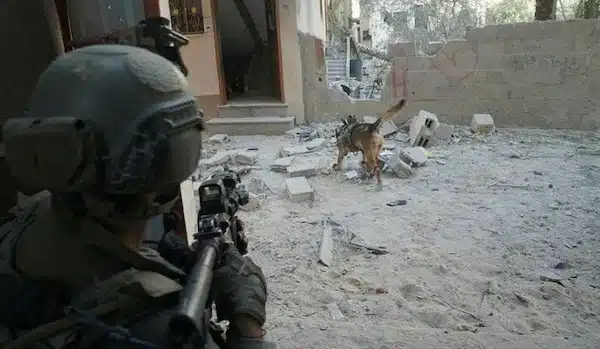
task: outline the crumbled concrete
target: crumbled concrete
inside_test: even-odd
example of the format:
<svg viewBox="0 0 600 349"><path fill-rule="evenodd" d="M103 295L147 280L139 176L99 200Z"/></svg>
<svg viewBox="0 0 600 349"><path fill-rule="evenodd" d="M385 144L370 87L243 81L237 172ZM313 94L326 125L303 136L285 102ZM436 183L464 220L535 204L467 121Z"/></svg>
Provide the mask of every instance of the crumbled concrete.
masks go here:
<svg viewBox="0 0 600 349"><path fill-rule="evenodd" d="M470 126L472 131L476 133L480 133L485 134L492 132L494 128L494 120L490 114L474 114Z"/></svg>
<svg viewBox="0 0 600 349"><path fill-rule="evenodd" d="M422 166L427 162L428 158L423 147L410 147L400 150L397 154L397 156L406 163L414 167L418 167Z"/></svg>
<svg viewBox="0 0 600 349"><path fill-rule="evenodd" d="M284 157L275 159L273 163L272 163L270 167L272 171L279 172L286 172L288 167L291 166L295 158L295 156L287 156L289 157Z"/></svg>
<svg viewBox="0 0 600 349"><path fill-rule="evenodd" d="M289 177L312 177L317 175L317 166L309 164L299 164L297 165L293 165L287 168L287 172Z"/></svg>
<svg viewBox="0 0 600 349"><path fill-rule="evenodd" d="M347 180L351 180L355 179L359 177L359 175L358 171L354 170L352 170L344 173L344 178Z"/></svg>
<svg viewBox="0 0 600 349"><path fill-rule="evenodd" d="M241 151L235 155L235 161L237 164L246 165L252 165L257 162L258 157L258 153L255 151Z"/></svg>
<svg viewBox="0 0 600 349"><path fill-rule="evenodd" d="M300 145L302 146L293 146L282 148L281 149L279 153L281 157L286 157L294 155L301 154L309 152L309 150L306 146Z"/></svg>
<svg viewBox="0 0 600 349"><path fill-rule="evenodd" d="M417 116L412 120L409 131L410 140L411 146L419 146L426 147L432 145L433 134L439 126L439 122L436 115L427 111L421 110Z"/></svg>
<svg viewBox="0 0 600 349"><path fill-rule="evenodd" d="M285 178L286 190L290 201L295 202L299 202L303 201L312 200L314 196L314 190L310 185L305 177L295 177L291 178Z"/></svg>
<svg viewBox="0 0 600 349"><path fill-rule="evenodd" d="M219 144L227 142L230 140L227 134L215 134L209 138L209 143L214 143Z"/></svg>
<svg viewBox="0 0 600 349"><path fill-rule="evenodd" d="M388 158L387 164L392 172L396 174L400 178L406 179L412 175L412 170L411 166L403 161L399 155L399 151L392 156Z"/></svg>
<svg viewBox="0 0 600 349"><path fill-rule="evenodd" d="M312 140L304 144L304 145L308 150L312 150L318 148L319 148L325 143L325 139L323 138L316 138Z"/></svg>
<svg viewBox="0 0 600 349"><path fill-rule="evenodd" d="M218 152L211 157L206 159L201 159L199 164L202 166L207 166L207 167L223 165L231 161L232 156L236 152L230 151L220 151L222 152Z"/></svg>

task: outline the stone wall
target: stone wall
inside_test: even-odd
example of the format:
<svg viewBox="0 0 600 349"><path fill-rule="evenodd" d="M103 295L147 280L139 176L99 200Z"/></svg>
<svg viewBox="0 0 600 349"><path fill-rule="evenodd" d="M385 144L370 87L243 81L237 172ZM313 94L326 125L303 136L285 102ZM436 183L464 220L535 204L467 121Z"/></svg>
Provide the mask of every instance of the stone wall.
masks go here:
<svg viewBox="0 0 600 349"><path fill-rule="evenodd" d="M465 40L451 41L443 45L434 43L424 51L435 54L427 56L417 55L414 43L399 43L390 45L388 53L393 56L393 65L384 90L384 104L390 104L394 98L405 97L408 102L405 112L397 116L398 121L406 119L422 109L435 113L441 121L460 124L467 124L474 113L490 113L494 118L498 127L560 128L585 130L596 129L600 124L600 20L574 20L525 23L509 25L490 26L468 30Z"/></svg>

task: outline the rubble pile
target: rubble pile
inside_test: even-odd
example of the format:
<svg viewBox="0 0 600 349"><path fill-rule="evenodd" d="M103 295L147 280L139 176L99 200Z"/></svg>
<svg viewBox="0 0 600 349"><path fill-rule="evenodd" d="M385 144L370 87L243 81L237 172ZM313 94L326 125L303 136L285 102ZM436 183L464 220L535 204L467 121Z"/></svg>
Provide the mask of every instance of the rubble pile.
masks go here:
<svg viewBox="0 0 600 349"><path fill-rule="evenodd" d="M226 134L216 134L210 138L203 158L199 164L203 178L194 178L199 181L208 178L215 172L228 168L245 175L254 169L280 173L285 187L285 195L291 202L314 201L315 191L308 180L313 177L333 174L332 165L337 161L337 152L335 130L339 125L335 123L319 123L295 128L286 132L285 139L290 141L273 150L273 157L268 166L264 169L257 165L260 153L264 149L252 148L229 149L231 140ZM406 124L398 126L392 121L384 121L379 129L385 140L379 159L382 171L404 180L415 174L416 169L426 165L431 154L426 148L439 147L458 142L464 135L462 129L440 122L435 114L422 110ZM488 114L475 114L470 125L472 135L487 135L494 130L494 119ZM345 170L336 176L341 181L363 182L369 179L368 175L360 165L345 162ZM366 116L363 121L369 123L375 122L376 118ZM266 195L262 189L259 194L256 190L250 190L255 194ZM443 164L439 159L437 163Z"/></svg>

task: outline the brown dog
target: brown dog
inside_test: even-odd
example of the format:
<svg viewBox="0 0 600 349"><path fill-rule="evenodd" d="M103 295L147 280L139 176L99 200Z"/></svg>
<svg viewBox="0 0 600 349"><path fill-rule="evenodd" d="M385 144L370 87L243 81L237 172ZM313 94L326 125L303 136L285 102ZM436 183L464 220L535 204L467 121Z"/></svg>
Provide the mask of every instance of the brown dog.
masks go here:
<svg viewBox="0 0 600 349"><path fill-rule="evenodd" d="M379 155L382 149L384 138L379 132L382 121L391 118L403 108L406 100L402 99L384 113L373 123L358 123L355 116L351 115L347 118L342 120L343 125L336 131L338 154L337 163L333 165L334 170L340 170L345 156L350 152L362 152L363 158L362 165L371 173L371 179L375 174L378 186L381 186L381 169L379 163Z"/></svg>

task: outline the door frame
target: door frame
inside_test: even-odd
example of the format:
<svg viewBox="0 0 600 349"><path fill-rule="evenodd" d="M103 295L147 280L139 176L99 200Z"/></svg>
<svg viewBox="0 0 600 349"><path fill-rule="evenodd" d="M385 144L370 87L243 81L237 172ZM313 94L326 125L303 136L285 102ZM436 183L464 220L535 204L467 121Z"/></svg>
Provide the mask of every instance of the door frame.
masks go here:
<svg viewBox="0 0 600 349"><path fill-rule="evenodd" d="M210 0L212 21L213 25L213 30L215 42L215 48L217 64L219 72L220 97L221 105L227 104L226 85L224 75L224 66L222 58L221 43L218 31L217 18L217 0ZM274 5L275 11L274 10L277 43L276 41L278 78L280 96L276 97L281 103L285 103L286 101L284 89L283 76L282 51L281 46L281 28L280 5L280 0L272 0Z"/></svg>

